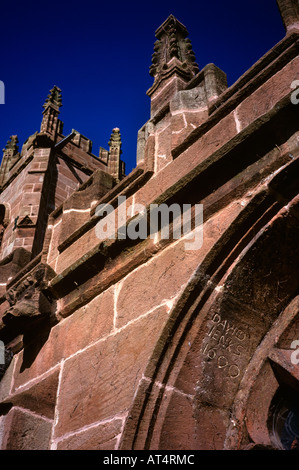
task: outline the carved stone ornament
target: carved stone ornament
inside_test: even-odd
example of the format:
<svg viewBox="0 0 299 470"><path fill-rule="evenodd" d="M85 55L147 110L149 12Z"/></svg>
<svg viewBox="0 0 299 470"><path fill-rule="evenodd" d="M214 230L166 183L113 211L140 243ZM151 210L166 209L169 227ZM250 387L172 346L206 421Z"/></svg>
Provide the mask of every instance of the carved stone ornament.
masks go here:
<svg viewBox="0 0 299 470"><path fill-rule="evenodd" d="M48 281L54 277L55 273L48 265L40 263L7 290L6 297L10 307L5 312L2 318L2 328L0 327L0 337L1 335L1 330L5 329L5 336L8 328L10 331L10 338L14 334L24 333L34 319L46 316L51 316L53 312L54 306L52 300L45 294L44 289L46 288Z"/></svg>
<svg viewBox="0 0 299 470"><path fill-rule="evenodd" d="M152 64L150 68L150 75L156 78L157 76L165 74L167 71L175 65L184 74L190 78L199 72L199 68L195 60L195 55L192 49L191 41L187 38L188 32L185 26L181 23L171 14L166 21L158 28L155 34L157 39L154 45L154 52L152 56Z"/></svg>
<svg viewBox="0 0 299 470"><path fill-rule="evenodd" d="M57 110L57 112L62 105L62 102L61 89L59 88L55 85L50 91L50 93L47 98L44 105L42 106L46 109L49 107L51 107Z"/></svg>

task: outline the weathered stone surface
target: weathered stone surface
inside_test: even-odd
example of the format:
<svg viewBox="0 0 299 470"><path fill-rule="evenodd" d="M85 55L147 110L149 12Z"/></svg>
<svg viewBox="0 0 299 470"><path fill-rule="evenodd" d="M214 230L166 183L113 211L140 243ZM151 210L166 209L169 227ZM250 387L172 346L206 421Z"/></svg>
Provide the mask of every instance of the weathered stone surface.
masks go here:
<svg viewBox="0 0 299 470"><path fill-rule="evenodd" d="M298 108L292 99L298 76L298 1L278 0L287 35L228 89L225 73L210 63L199 72L186 28L171 15L157 31L151 73L155 80L148 93L151 100L151 116L138 133L137 168L125 178L122 159L120 129L113 128L108 151L101 147L97 157L92 152L92 141L75 130L63 136L63 124L60 120L61 94L59 87L54 87L45 103L41 129L26 141L20 154L15 135L5 149L0 171L0 337L15 355L0 384L0 448L5 449L111 450L144 449L191 450L282 448L279 442L282 423L272 416L281 393L289 393L284 405L290 412L294 395L298 394L299 366L293 362L298 331L298 224L299 210L298 187L299 152ZM192 207L192 222L197 204L203 204L203 243L190 248L190 240L158 237L142 239L132 237L135 212L143 205L149 218L151 203ZM110 204L118 217L124 207L118 207L118 196L126 196L126 212L122 222L128 230L125 238L100 240L97 231L101 217L97 211L98 204ZM290 444L297 446L297 436Z"/></svg>
<svg viewBox="0 0 299 470"><path fill-rule="evenodd" d="M264 366L258 378L250 395L248 411L246 418L246 425L249 433L254 442L258 442L264 445L271 445L271 441L267 424L270 406L274 395L279 385L274 375L269 360L264 365Z"/></svg>
<svg viewBox="0 0 299 470"><path fill-rule="evenodd" d="M194 397L185 395L176 390L172 391L169 390L164 393L163 401L168 401L168 408L170 412L166 414L166 418L161 431L160 440L156 444L159 449L170 450L191 450L199 447L196 441L196 429L192 429L189 424L192 417L195 411L194 402Z"/></svg>
<svg viewBox="0 0 299 470"><path fill-rule="evenodd" d="M280 71L272 77L261 87L240 104L236 109L236 117L241 130L250 124L256 119L272 109L274 104L278 102L282 98L287 95L292 91L291 84L299 78L298 68L299 64L299 59L297 56Z"/></svg>
<svg viewBox="0 0 299 470"><path fill-rule="evenodd" d="M17 358L15 387L18 387L39 376L55 366L65 359L91 344L100 338L110 333L113 327L114 309L114 290L110 289L76 312L73 316L66 319L54 327L51 331L49 337L47 332L45 332L47 342L43 336L36 341L37 345L29 344L25 350L20 353ZM26 356L32 356L30 367L26 366Z"/></svg>
<svg viewBox="0 0 299 470"><path fill-rule="evenodd" d="M299 338L299 317L296 317L290 326L284 333L277 344L277 347L281 349L285 349L289 350L291 347L292 343L294 339L292 338Z"/></svg>
<svg viewBox="0 0 299 470"><path fill-rule="evenodd" d="M203 244L198 249L190 250L186 250L187 239L178 242L161 253L157 255L147 263L126 277L124 281L120 283L119 292L116 305L117 315L117 325L120 326L124 325L129 321L145 313L151 309L153 305L158 305L163 302L170 301L180 293L184 287L204 258L212 246L224 232L227 227L238 214L242 206L238 203L233 203L228 211L225 211L212 218L204 225L203 232Z"/></svg>
<svg viewBox="0 0 299 470"><path fill-rule="evenodd" d="M287 32L288 33L293 32L291 31L295 29L299 30L299 9L298 2L295 0L277 0L277 3L279 7L281 15L285 28Z"/></svg>
<svg viewBox="0 0 299 470"><path fill-rule="evenodd" d="M115 450L118 441L118 437L122 430L123 424L122 420L117 418L112 421L96 425L84 431L79 432L69 437L58 442L57 446L57 450Z"/></svg>
<svg viewBox="0 0 299 470"><path fill-rule="evenodd" d="M59 246L87 221L90 219L90 210L91 202L95 202L101 199L114 185L114 178L104 171L98 170L74 193L69 197L63 205L63 213L60 231Z"/></svg>
<svg viewBox="0 0 299 470"><path fill-rule="evenodd" d="M47 450L49 446L50 435L52 426L52 422L42 418L37 415L31 413L27 410L16 408L12 408L4 418L1 426L3 430L2 439L2 444L1 448L4 450Z"/></svg>
<svg viewBox="0 0 299 470"><path fill-rule="evenodd" d="M54 276L53 271L50 267L41 263L39 263L30 270L22 272L23 276L15 282L8 283L6 297L10 307L3 312L0 336L6 339L12 339L19 334L27 332L32 326L34 320L46 317L50 318L54 312L55 306L54 300L44 295L43 290L48 281Z"/></svg>
<svg viewBox="0 0 299 470"><path fill-rule="evenodd" d="M117 326L120 327L124 325L129 321L151 310L153 305L159 305L163 302L169 301L179 293L181 288L191 276L198 263L198 252L194 251L186 252L183 241L174 248L167 250L159 256L148 262L147 266L141 267L127 277L121 285L116 307L117 313ZM139 301L143 299L142 303Z"/></svg>
<svg viewBox="0 0 299 470"><path fill-rule="evenodd" d="M11 403L15 406L26 409L41 416L42 417L50 419L54 419L58 381L59 371L56 367L55 371L42 378L36 383L27 385L27 388L20 388L12 394L8 393L5 397L5 403Z"/></svg>
<svg viewBox="0 0 299 470"><path fill-rule="evenodd" d="M159 444L159 448L167 450L222 450L227 426L229 419L229 414L223 410L196 404L192 398L179 393L174 392L169 403L169 411L164 423L164 428L161 432L161 438ZM210 424L212 420L214 424L214 429L211 429ZM191 421L194 427L190 426Z"/></svg>
<svg viewBox="0 0 299 470"><path fill-rule="evenodd" d="M68 432L75 431L85 426L101 420L110 418L129 409L135 392L135 388L139 381L152 352L152 344L156 342L167 317L167 311L166 307L161 307L123 329L117 331L108 337L106 341L99 341L93 346L75 355L64 363L60 387L60 394L58 404L58 411L60 418L55 429L55 438L61 436ZM77 371L80 371L81 380L78 384ZM138 331L143 331L143 336L139 335Z"/></svg>

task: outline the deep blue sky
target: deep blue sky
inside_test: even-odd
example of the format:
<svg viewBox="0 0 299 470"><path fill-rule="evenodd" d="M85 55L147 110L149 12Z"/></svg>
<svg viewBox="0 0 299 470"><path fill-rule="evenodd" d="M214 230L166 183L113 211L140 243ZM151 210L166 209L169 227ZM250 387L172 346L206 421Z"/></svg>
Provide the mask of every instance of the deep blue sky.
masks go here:
<svg viewBox="0 0 299 470"><path fill-rule="evenodd" d="M138 129L150 118L150 103L145 91L154 83L149 71L155 38L154 32L171 13L187 27L199 67L212 62L226 72L230 86L263 55L284 37L285 32L275 0L222 0L216 1L162 0L151 2L115 0L106 2L90 0L56 1L29 1L6 2L1 3L0 54L1 59L0 78L6 86L6 104L0 106L0 146L4 147L10 135L17 133L21 146L28 136L39 130L43 110L42 106L51 88L56 85L62 89L63 106L59 117L64 123L64 136L75 129L93 141L93 154L98 155L100 145L107 149L112 127L120 127L123 145L123 154L128 174L136 163L136 142Z"/></svg>

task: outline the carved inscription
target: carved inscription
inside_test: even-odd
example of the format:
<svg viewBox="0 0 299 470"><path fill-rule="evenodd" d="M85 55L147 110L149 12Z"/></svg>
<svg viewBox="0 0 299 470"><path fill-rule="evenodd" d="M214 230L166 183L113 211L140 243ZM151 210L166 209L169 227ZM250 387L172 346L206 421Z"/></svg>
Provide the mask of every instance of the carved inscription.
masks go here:
<svg viewBox="0 0 299 470"><path fill-rule="evenodd" d="M229 378L234 379L239 377L241 372L240 367L241 360L248 348L249 338L248 332L246 332L244 328L226 319L223 319L220 314L216 313L209 323L208 330L206 334L202 351L206 361L213 361L218 369L222 369Z"/></svg>

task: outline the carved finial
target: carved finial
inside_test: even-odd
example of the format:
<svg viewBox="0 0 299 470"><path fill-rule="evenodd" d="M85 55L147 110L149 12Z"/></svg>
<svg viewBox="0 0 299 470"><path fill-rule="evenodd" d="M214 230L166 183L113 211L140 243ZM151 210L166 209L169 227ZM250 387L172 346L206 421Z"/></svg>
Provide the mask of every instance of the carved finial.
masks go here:
<svg viewBox="0 0 299 470"><path fill-rule="evenodd" d="M61 90L55 85L50 92L43 106L45 108L43 112L43 117L40 132L46 134L56 141L58 134L62 134L63 123L58 118L60 112L59 110L62 105Z"/></svg>
<svg viewBox="0 0 299 470"><path fill-rule="evenodd" d="M18 139L17 135L14 135L9 138L11 139L7 141L7 143L5 149L3 149L3 157L1 162L0 171L0 186L6 181L9 176L10 169L11 169L13 165L17 162L20 157L20 155L18 145Z"/></svg>
<svg viewBox="0 0 299 470"><path fill-rule="evenodd" d="M108 162L108 173L112 175L116 180L116 181L120 181L124 176L124 163L120 160L120 156L122 153L121 146L122 144L121 139L120 128L113 128L109 143Z"/></svg>
<svg viewBox="0 0 299 470"><path fill-rule="evenodd" d="M17 154L19 150L19 148L17 144L19 143L17 135L14 135L10 137L10 140L8 140L5 149L4 148L3 151L4 152L10 153L11 156L13 156Z"/></svg>
<svg viewBox="0 0 299 470"><path fill-rule="evenodd" d="M192 49L191 41L187 38L188 32L185 26L181 23L171 14L167 19L156 31L155 35L157 39L154 45L154 53L152 56L152 65L150 68L150 74L154 77L160 74L165 74L169 68L169 62L174 58L178 59L176 65L181 67L184 72L190 75L190 78L200 71L197 64L195 61L195 55Z"/></svg>
<svg viewBox="0 0 299 470"><path fill-rule="evenodd" d="M110 149L117 148L119 148L120 149L122 144L121 139L120 129L118 128L114 128L112 131L112 132L109 143Z"/></svg>
<svg viewBox="0 0 299 470"><path fill-rule="evenodd" d="M50 106L58 111L59 111L59 109L62 105L61 89L56 86L54 86L50 91L50 93L47 98L44 105L42 106L46 109Z"/></svg>

